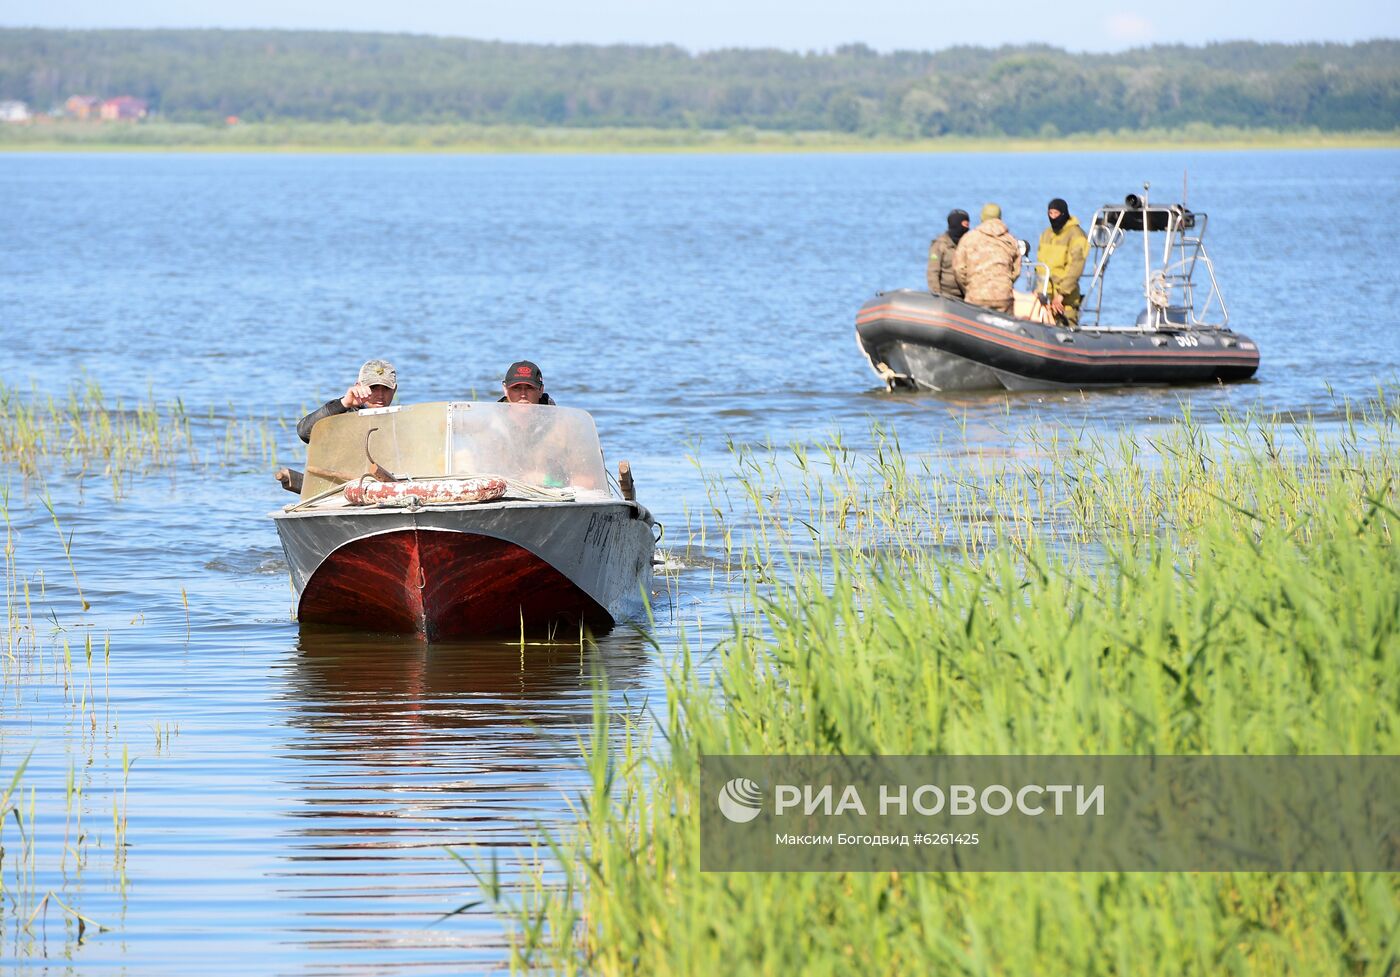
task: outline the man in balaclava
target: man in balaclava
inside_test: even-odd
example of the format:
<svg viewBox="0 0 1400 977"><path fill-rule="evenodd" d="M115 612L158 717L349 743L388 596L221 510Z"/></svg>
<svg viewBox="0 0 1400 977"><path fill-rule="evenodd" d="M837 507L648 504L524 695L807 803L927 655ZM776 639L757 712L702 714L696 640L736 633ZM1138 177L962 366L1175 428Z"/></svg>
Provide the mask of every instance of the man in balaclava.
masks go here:
<svg viewBox="0 0 1400 977"><path fill-rule="evenodd" d="M1001 218L1001 209L996 203L989 203L982 208L980 225L968 232L959 243L954 258L955 273L965 295L965 301L1005 313L1012 313L1014 305L1013 287L1021 268L1020 242L1013 236Z"/></svg>
<svg viewBox="0 0 1400 977"><path fill-rule="evenodd" d="M1048 270L1048 281L1042 283L1049 309L1059 323L1077 327L1082 299L1079 282L1083 273L1088 253L1087 236L1074 217L1070 215L1066 201L1062 198L1054 198L1047 205L1048 228L1040 236L1037 251L1037 262ZM1042 276L1047 272L1037 269Z"/></svg>
<svg viewBox="0 0 1400 977"><path fill-rule="evenodd" d="M931 242L928 256L927 281L930 292L960 299L964 297L964 292L955 275L953 265L954 255L959 242L969 227L969 215L965 210L953 209L947 216L947 230Z"/></svg>

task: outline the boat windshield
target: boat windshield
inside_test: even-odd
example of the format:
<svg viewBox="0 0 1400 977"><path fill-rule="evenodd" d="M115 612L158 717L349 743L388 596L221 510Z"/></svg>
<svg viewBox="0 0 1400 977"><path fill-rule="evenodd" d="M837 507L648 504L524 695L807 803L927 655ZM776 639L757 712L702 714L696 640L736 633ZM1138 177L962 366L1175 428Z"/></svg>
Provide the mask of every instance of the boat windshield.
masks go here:
<svg viewBox="0 0 1400 977"><path fill-rule="evenodd" d="M494 474L541 487L606 491L607 485L603 458L592 416L582 410L552 406L504 403L456 403L449 405L449 427L452 475Z"/></svg>
<svg viewBox="0 0 1400 977"><path fill-rule="evenodd" d="M588 413L580 409L523 404L451 402L399 406L333 416L318 422L313 429L302 496L305 500L339 484L359 477L378 465L396 476L419 478L478 475L498 475L530 486L571 490L578 495L608 494L605 466L594 422Z"/></svg>

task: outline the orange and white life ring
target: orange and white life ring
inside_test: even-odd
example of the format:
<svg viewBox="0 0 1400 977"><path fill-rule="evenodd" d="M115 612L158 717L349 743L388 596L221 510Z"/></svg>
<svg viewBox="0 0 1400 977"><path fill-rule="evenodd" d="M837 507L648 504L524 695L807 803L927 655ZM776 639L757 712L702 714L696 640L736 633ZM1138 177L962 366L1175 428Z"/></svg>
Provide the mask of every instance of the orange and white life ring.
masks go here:
<svg viewBox="0 0 1400 977"><path fill-rule="evenodd" d="M462 504L491 501L502 497L506 491L506 480L495 476L475 476L466 478L446 478L382 482L365 478L346 484L344 494L346 502L353 506L371 505L396 506L443 504Z"/></svg>

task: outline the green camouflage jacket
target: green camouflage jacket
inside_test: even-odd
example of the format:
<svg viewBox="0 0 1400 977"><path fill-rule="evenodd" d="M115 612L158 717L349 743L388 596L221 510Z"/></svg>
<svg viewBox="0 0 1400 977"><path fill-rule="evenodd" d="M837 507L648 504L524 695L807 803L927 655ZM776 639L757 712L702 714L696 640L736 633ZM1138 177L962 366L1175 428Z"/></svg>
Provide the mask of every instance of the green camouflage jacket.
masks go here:
<svg viewBox="0 0 1400 977"><path fill-rule="evenodd" d="M941 294L956 298L963 298L963 290L957 279L954 269L954 258L957 248L948 232L945 232L931 242L928 255L927 282L930 293Z"/></svg>

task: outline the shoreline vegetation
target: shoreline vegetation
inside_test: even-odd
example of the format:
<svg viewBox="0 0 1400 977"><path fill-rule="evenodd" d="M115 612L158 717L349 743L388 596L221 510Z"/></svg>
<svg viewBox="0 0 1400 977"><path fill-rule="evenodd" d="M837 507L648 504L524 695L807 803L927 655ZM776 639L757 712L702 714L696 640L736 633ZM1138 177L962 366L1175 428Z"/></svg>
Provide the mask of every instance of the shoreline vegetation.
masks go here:
<svg viewBox="0 0 1400 977"><path fill-rule="evenodd" d="M1075 53L1041 44L880 52L858 43L827 50L732 49L690 52L672 45L540 45L403 34L259 30L58 30L0 28L0 119L0 149L183 149L205 151L577 152L911 152L1396 146L1400 144L1400 40L1380 39L1351 43L1155 45L1112 54Z"/></svg>
<svg viewBox="0 0 1400 977"><path fill-rule="evenodd" d="M1400 41L1382 38L1348 44L1227 42L1198 45L1153 45L1116 53L1076 53L1041 44L879 52L859 43L806 52L740 48L693 52L671 45L541 45L404 34L267 30L59 30L0 28L0 102L12 100L7 118L136 119L215 126L230 123L356 123L538 127L545 130L661 130L671 139L698 132L825 133L853 140L901 141L949 137L1048 139L1105 132L1175 131L1195 125L1283 131L1390 132L1400 127Z"/></svg>
<svg viewBox="0 0 1400 977"><path fill-rule="evenodd" d="M598 128L513 125L316 122L252 122L212 125L158 121L101 124L59 121L37 124L0 126L0 152L423 153L462 154L522 153L549 154L664 153L866 153L1093 152L1172 150L1376 149L1400 147L1400 129L1389 131L1324 132L1317 129L1262 129L1194 124L1174 129L1119 130L1046 137L953 135L905 139L827 131L780 131L741 127L725 129L604 127Z"/></svg>
<svg viewBox="0 0 1400 977"><path fill-rule="evenodd" d="M699 761L705 755L1233 755L1395 754L1400 748L1400 406L1392 391L1366 406L1345 405L1339 426L1247 416L1204 425L1187 414L1163 429L1102 436L1052 429L1031 433L1014 460L978 459L951 467L879 433L871 456L855 456L840 445L737 450L729 477L709 480L720 521L749 528L723 540L744 594L724 638L709 648L686 647L669 668L666 700L655 716L611 714L597 697L592 738L582 752L593 786L577 803L575 821L541 839L515 870L461 856L485 899L512 924L512 972L615 975L933 973L976 975L1287 974L1387 977L1400 962L1395 881L1384 873L720 873L700 871Z"/></svg>
<svg viewBox="0 0 1400 977"><path fill-rule="evenodd" d="M205 415L191 414L180 399L162 404L152 395L129 405L109 399L95 380L73 381L61 395L13 387L0 380L0 463L23 480L42 486L52 477L78 476L80 488L85 475L98 475L110 481L114 499L120 497L132 476L157 470L226 465L253 458L270 467L276 460L276 437L268 418L238 416L231 405L222 413L210 405Z"/></svg>

